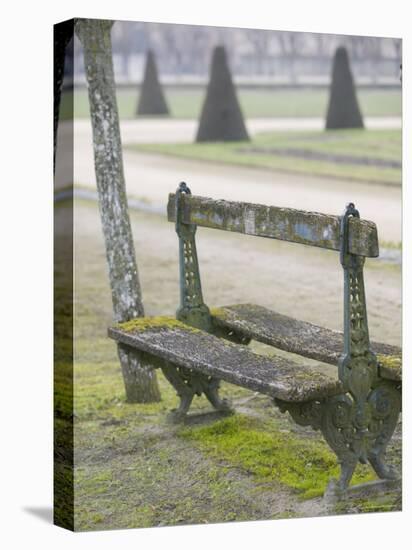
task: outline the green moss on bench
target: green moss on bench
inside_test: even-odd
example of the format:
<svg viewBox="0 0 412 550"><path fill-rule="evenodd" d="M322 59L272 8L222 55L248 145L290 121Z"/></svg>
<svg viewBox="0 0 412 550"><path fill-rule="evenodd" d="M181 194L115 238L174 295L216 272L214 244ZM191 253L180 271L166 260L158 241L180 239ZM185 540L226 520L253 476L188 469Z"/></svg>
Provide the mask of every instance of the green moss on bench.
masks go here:
<svg viewBox="0 0 412 550"><path fill-rule="evenodd" d="M402 358L401 354L397 355L390 356L377 354L377 358L378 362L382 367L398 370L400 371L402 367Z"/></svg>
<svg viewBox="0 0 412 550"><path fill-rule="evenodd" d="M377 354L378 368L379 366L380 373L384 378L391 379L399 382L402 378L402 356L400 352L399 354L387 355Z"/></svg>
<svg viewBox="0 0 412 550"><path fill-rule="evenodd" d="M210 309L210 313L212 317L216 317L222 320L224 320L228 318L228 315L225 309L221 307L213 307L211 308Z"/></svg>
<svg viewBox="0 0 412 550"><path fill-rule="evenodd" d="M115 327L127 332L140 331L165 328L169 329L178 328L183 329L189 332L200 332L199 330L183 323L170 316L158 316L156 317L142 317L133 319L122 323L118 323Z"/></svg>
<svg viewBox="0 0 412 550"><path fill-rule="evenodd" d="M164 368L164 361L177 366L195 370L205 376L209 376L287 401L300 402L336 395L342 391L341 383L334 377L323 373L314 372L308 367L278 356L268 357L254 353L243 346L222 339L201 330L190 327L173 319L157 317L159 318L141 318L109 329L108 336L121 343L134 348L146 354L151 367L156 361L157 367Z"/></svg>

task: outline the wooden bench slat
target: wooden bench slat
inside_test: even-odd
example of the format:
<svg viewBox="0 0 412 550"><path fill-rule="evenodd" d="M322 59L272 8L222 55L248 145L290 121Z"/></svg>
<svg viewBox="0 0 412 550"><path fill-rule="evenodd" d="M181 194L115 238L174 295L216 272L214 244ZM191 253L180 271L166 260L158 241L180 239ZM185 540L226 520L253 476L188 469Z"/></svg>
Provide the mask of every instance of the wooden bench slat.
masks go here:
<svg viewBox="0 0 412 550"><path fill-rule="evenodd" d="M340 250L340 217L313 212L248 203L219 200L197 196L183 194L181 198L182 202L182 219L183 223L265 237L329 249ZM349 224L349 252L367 257L379 257L379 248L376 224L367 220L351 218ZM169 221L175 222L175 194L170 194L167 209Z"/></svg>
<svg viewBox="0 0 412 550"><path fill-rule="evenodd" d="M108 334L112 339L182 367L191 368L201 373L287 401L298 402L339 394L342 390L340 382L335 378L277 356L266 357L254 353L242 345L238 345L173 320L160 321L155 318L143 318L124 324L125 329L120 326L110 328Z"/></svg>
<svg viewBox="0 0 412 550"><path fill-rule="evenodd" d="M228 328L248 337L283 350L294 353L313 359L331 364L336 364L343 351L343 333L325 328L281 314L261 306L250 304L241 304L212 309L213 319L216 326ZM377 342L371 342L371 348L378 357L380 373L383 378L397 381L402 379L402 373L401 348Z"/></svg>

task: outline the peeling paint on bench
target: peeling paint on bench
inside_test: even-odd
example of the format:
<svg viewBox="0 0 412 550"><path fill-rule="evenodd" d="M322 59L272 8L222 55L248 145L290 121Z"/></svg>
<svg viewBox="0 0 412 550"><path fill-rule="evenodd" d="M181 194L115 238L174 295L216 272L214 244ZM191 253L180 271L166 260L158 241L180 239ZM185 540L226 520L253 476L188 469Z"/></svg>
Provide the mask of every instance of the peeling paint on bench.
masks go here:
<svg viewBox="0 0 412 550"><path fill-rule="evenodd" d="M182 198L182 219L183 223L259 236L324 248L338 251L340 247L340 217L314 212L308 212L294 209L222 200L215 200L208 198L190 195L189 199L185 194ZM379 253L377 229L375 223L366 220L352 218L349 222L349 252L355 254L367 257L377 257ZM170 194L167 208L168 218L171 222L175 221L175 194Z"/></svg>

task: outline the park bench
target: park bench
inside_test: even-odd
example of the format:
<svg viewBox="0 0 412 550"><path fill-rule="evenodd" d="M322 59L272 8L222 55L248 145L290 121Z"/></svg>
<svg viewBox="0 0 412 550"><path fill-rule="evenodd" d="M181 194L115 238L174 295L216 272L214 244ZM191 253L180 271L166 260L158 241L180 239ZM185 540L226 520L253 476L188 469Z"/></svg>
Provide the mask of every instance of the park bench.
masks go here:
<svg viewBox="0 0 412 550"><path fill-rule="evenodd" d="M365 257L378 257L379 251L376 224L360 218L353 204L348 205L342 217L284 208L212 199L192 195L186 184L182 183L176 193L169 196L167 212L169 221L174 222L179 240L180 285L181 303L175 318L169 317L137 318L109 328L109 336L127 349L138 354L141 364L150 368L161 368L168 381L174 386L180 399L180 406L170 414L173 421L184 421L194 396L204 394L214 407L221 411L231 411L230 403L219 396L219 384L221 380L270 396L282 412L288 412L298 424L321 430L326 441L335 453L341 466L341 475L336 487L339 493L346 490L358 462L370 462L380 479L397 479L398 473L385 462L385 451L395 429L401 409L401 350L394 346L369 341L363 273ZM287 241L339 251L344 275L344 332L338 332L280 314L258 305L238 304L209 310L203 300L195 239L197 225ZM315 369L312 362L304 365L282 355L263 356L251 351L247 345L253 339L281 350L337 366L336 376Z"/></svg>

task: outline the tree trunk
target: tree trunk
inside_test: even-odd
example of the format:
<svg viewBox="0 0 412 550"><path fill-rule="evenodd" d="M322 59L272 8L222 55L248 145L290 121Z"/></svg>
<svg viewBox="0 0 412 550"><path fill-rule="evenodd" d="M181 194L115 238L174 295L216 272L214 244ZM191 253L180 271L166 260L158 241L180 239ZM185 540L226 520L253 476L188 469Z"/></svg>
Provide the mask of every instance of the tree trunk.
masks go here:
<svg viewBox="0 0 412 550"><path fill-rule="evenodd" d="M113 21L86 19L78 19L75 29L83 45L93 134L95 169L100 211L105 243L115 322L122 322L144 314L128 209L123 167L118 111L115 92L110 33ZM122 348L118 349L128 402L151 402L161 400L155 371L141 367L132 351Z"/></svg>
<svg viewBox="0 0 412 550"><path fill-rule="evenodd" d="M66 48L73 37L73 31L75 20L73 19L54 25L54 141L53 164L54 172L55 172L57 137L62 87L64 76L64 71L66 52Z"/></svg>

